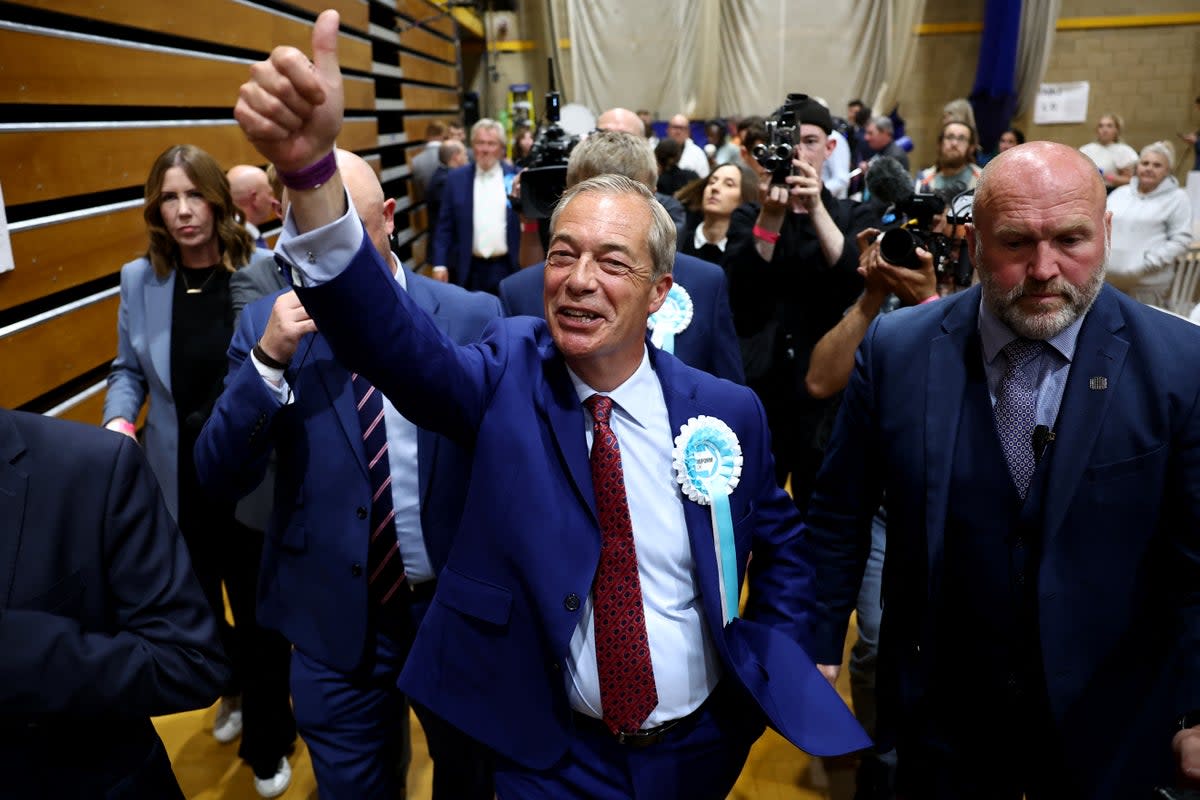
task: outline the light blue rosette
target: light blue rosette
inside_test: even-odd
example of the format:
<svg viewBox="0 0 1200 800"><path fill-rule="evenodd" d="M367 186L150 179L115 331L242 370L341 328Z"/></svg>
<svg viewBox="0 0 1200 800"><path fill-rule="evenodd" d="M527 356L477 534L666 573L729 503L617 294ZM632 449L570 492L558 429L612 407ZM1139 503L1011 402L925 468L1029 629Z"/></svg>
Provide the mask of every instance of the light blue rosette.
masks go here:
<svg viewBox="0 0 1200 800"><path fill-rule="evenodd" d="M743 462L742 452L736 435L724 421L708 415L690 418L675 439L673 459L677 480L687 498L701 505L710 505L721 599L725 625L738 616L739 590L735 539L728 497L739 483Z"/></svg>
<svg viewBox="0 0 1200 800"><path fill-rule="evenodd" d="M693 317L694 307L689 294L681 284L673 283L661 308L648 318L647 325L652 332L650 341L662 350L674 354L674 337L688 327Z"/></svg>

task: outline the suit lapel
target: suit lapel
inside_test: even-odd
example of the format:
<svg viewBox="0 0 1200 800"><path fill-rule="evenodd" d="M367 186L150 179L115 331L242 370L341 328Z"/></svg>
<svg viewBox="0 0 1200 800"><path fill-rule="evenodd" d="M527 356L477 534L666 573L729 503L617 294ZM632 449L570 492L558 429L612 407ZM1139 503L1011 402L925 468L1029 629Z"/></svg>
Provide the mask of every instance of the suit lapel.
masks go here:
<svg viewBox="0 0 1200 800"><path fill-rule="evenodd" d="M728 657L726 640L722 633L724 614L720 600L720 579L717 567L717 554L710 508L684 497L682 499L690 546L693 557L705 618L710 622L714 644ZM662 387L672 434L676 435L690 419L700 413L695 402L697 386L679 367L681 363L676 359L667 357L647 342L651 360ZM739 573L745 566L739 563Z"/></svg>
<svg viewBox="0 0 1200 800"><path fill-rule="evenodd" d="M561 355L555 351L548 354L545 349L554 350L548 332L543 329L543 350L544 378L539 395L536 399L537 409L546 419L561 458L567 469L567 473L595 523L599 526L586 439L584 433L585 413L568 375Z"/></svg>
<svg viewBox="0 0 1200 800"><path fill-rule="evenodd" d="M434 466L438 455L440 437L418 426L417 431L418 452L419 490L421 509L425 508L428 501ZM417 280L407 268L400 267L406 269L407 277L406 286L411 297L418 306L430 313L439 329L451 339L450 325L451 319L443 312L439 299L421 281Z"/></svg>
<svg viewBox="0 0 1200 800"><path fill-rule="evenodd" d="M960 409L963 401L968 370L973 366L967 363L968 343L976 336L979 290L975 289L950 309L942 323L942 333L930 342L926 382L925 423L925 476L927 567L931 579L930 592L935 593L934 576L940 576L940 565L944 544L944 531Z"/></svg>
<svg viewBox="0 0 1200 800"><path fill-rule="evenodd" d="M0 410L0 609L7 608L15 574L16 562L22 530L28 485L28 475L14 464L25 450L25 446L8 412Z"/></svg>
<svg viewBox="0 0 1200 800"><path fill-rule="evenodd" d="M148 279L145 285L143 309L147 335L147 344L152 363L160 381L169 394L171 390L170 364L171 328L173 306L173 288L177 273L174 269L164 278L159 278L154 272L152 267L148 267Z"/></svg>
<svg viewBox="0 0 1200 800"><path fill-rule="evenodd" d="M1056 438L1053 443L1044 508L1044 536L1047 541L1056 534L1088 462L1114 395L1119 389L1118 384L1130 342L1115 335L1125 324L1112 289L1105 287L1095 302L1081 328L1058 416L1054 426ZM1091 385L1105 385L1105 389L1092 389ZM1092 382L1095 377L1104 380Z"/></svg>
<svg viewBox="0 0 1200 800"><path fill-rule="evenodd" d="M337 362L327 342L322 335L316 334L312 341L312 351L309 356L316 370L318 378L326 392L330 403L347 439L348 445L365 477L369 477L362 441L362 429L354 399L354 393L350 383L350 373ZM302 339L297 352L303 352L307 344Z"/></svg>

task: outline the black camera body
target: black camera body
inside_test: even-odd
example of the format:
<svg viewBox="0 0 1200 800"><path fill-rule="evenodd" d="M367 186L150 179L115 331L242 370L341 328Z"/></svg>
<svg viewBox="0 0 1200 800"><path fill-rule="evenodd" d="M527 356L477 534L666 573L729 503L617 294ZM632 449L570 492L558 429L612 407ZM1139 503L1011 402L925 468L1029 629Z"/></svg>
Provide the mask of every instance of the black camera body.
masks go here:
<svg viewBox="0 0 1200 800"><path fill-rule="evenodd" d="M945 202L935 194L912 194L909 198L894 204L894 212L903 222L898 226L886 231L880 240L880 254L888 263L913 269L920 269L920 263L915 251L922 247L933 255L935 267L940 263L940 258L949 250L951 242L946 236L932 232L933 218L945 210Z"/></svg>
<svg viewBox="0 0 1200 800"><path fill-rule="evenodd" d="M542 127L538 131L529 154L518 166L525 167L521 173L521 203L523 216L528 219L545 219L550 217L565 188L567 164L571 150L580 140L580 136L571 136L559 125L561 97L554 87L553 69L551 64L550 75L550 90L546 95L546 112Z"/></svg>
<svg viewBox="0 0 1200 800"><path fill-rule="evenodd" d="M795 111L796 107L808 101L808 96L804 94L790 93L785 104L778 109L774 115L763 122L767 136L766 141L755 144L752 154L760 165L771 173L771 185L784 185L787 177L793 173L793 161L799 140L799 126Z"/></svg>

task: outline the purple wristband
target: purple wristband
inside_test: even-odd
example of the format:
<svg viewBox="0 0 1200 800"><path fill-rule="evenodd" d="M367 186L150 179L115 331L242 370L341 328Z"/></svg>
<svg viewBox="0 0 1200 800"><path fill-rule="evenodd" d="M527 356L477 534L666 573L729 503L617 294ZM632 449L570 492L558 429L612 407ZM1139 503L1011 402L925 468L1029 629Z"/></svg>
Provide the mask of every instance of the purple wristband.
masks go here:
<svg viewBox="0 0 1200 800"><path fill-rule="evenodd" d="M290 172L279 170L278 174L283 184L288 188L294 190L309 190L318 188L330 179L337 170L337 165L334 152L330 151L327 155L312 164L302 169Z"/></svg>

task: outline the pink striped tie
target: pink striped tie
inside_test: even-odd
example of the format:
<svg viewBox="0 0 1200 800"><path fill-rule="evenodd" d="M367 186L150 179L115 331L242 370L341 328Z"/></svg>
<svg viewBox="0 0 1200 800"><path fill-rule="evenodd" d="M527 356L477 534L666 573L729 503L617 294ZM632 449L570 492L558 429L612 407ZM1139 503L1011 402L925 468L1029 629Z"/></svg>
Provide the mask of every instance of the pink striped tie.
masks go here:
<svg viewBox="0 0 1200 800"><path fill-rule="evenodd" d="M394 511L391 493L391 478L382 395L362 376L353 374L352 381L359 418L363 433L363 443L372 495L370 518L370 536L367 561L369 595L381 606L390 607L409 595L402 589L406 576L402 558L399 552L394 522Z"/></svg>

